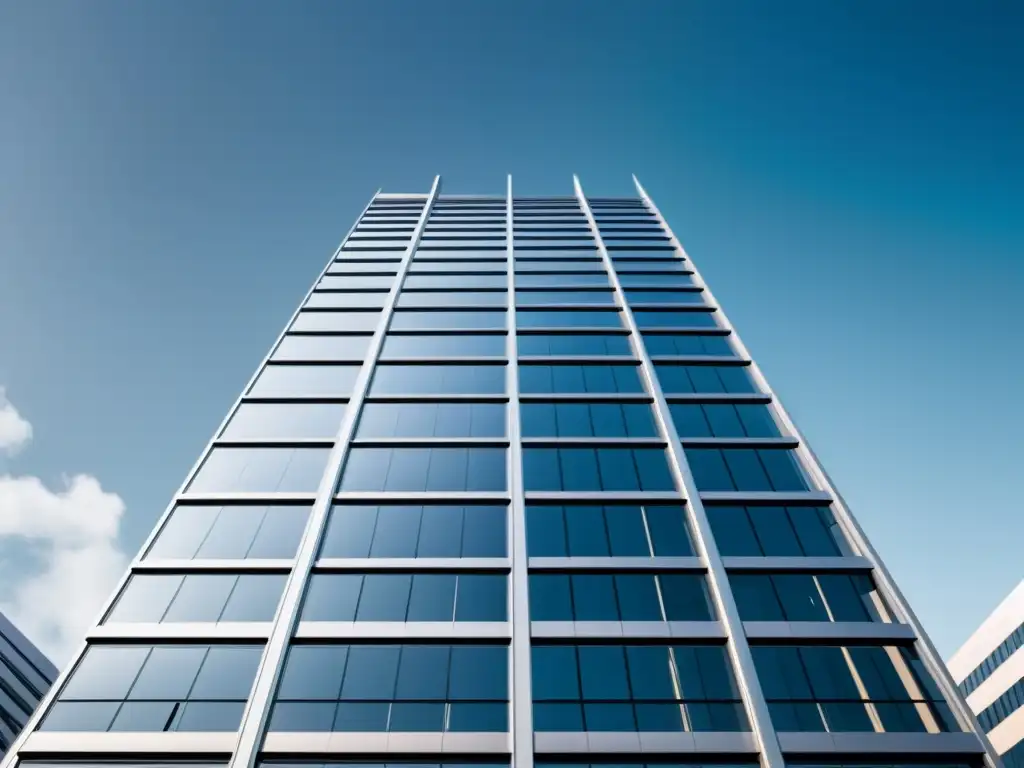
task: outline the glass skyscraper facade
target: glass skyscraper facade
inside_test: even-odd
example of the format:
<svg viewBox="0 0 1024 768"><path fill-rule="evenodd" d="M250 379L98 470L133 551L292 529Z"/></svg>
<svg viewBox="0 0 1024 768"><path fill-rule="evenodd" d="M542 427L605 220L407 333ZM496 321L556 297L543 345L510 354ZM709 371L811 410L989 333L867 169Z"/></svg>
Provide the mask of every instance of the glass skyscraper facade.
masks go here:
<svg viewBox="0 0 1024 768"><path fill-rule="evenodd" d="M4 615L0 613L0 757L4 754L18 735L57 676L57 670L47 658Z"/></svg>
<svg viewBox="0 0 1024 768"><path fill-rule="evenodd" d="M587 198L577 179L563 197L513 197L471 197L442 195L439 177L426 194L375 194L201 456L75 658L2 767L110 762L252 766L412 765L619 766L981 766L995 757L909 608L662 216L640 185L632 198Z"/></svg>

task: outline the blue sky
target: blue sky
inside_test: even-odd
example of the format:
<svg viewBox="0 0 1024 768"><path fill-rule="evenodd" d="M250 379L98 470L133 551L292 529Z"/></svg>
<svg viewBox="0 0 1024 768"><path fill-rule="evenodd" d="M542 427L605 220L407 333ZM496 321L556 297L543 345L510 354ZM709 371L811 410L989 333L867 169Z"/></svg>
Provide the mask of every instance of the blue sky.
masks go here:
<svg viewBox="0 0 1024 768"><path fill-rule="evenodd" d="M635 171L668 218L946 656L1019 580L1024 521L1015 487L1022 452L1024 291L1024 55L1017 39L1024 11L1012 2L916 3L560 2L76 2L0 2L0 283L0 387L34 432L31 443L1 460L0 550L3 606L59 658L97 610L96 596L142 540L331 251L374 190L426 191L435 172L444 175L446 192L501 193L508 172L522 194L569 194L574 171L590 194L629 193ZM44 505L43 517L12 513L14 503ZM101 485L64 487L78 473ZM75 517L74 536L54 533ZM27 561L29 577L10 580Z"/></svg>

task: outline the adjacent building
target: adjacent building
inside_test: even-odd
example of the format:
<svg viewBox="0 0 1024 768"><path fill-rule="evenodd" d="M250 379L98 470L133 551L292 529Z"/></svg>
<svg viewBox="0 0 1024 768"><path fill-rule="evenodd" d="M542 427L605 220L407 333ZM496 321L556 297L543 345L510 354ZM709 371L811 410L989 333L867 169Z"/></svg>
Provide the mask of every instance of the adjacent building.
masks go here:
<svg viewBox="0 0 1024 768"><path fill-rule="evenodd" d="M439 177L424 194L379 193L371 199L186 479L70 666L3 765L201 762L213 766L389 765L698 766L966 766L996 765L996 758L899 591L654 203L639 185L633 198L586 197L578 180L559 197L505 196L445 196Z"/></svg>
<svg viewBox="0 0 1024 768"><path fill-rule="evenodd" d="M5 753L23 728L56 678L58 671L53 665L4 615L0 613L0 757Z"/></svg>
<svg viewBox="0 0 1024 768"><path fill-rule="evenodd" d="M1023 580L989 616L948 662L948 666L960 692L987 734L993 746L1001 755L1006 768L1024 768L1024 650L1024 586Z"/></svg>

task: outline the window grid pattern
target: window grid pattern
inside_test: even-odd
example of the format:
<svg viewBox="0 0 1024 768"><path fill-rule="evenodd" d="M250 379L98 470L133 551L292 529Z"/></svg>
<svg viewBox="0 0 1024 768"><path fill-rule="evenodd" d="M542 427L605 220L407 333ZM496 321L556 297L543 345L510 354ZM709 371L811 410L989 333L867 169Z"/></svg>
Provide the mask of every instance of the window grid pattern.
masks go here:
<svg viewBox="0 0 1024 768"><path fill-rule="evenodd" d="M237 591L247 574L282 580L298 553L324 471L339 471L333 513L321 519L320 563L302 575L306 586L333 581L326 609L315 609L316 589L308 590L304 619L316 621L507 621L515 592L528 589L509 566L516 524L524 528L529 558L559 558L558 572L530 566L529 581L569 600L548 616L554 621L710 621L719 614L700 572L634 571L638 559L704 558L692 543L692 514L669 471L674 456L656 422L642 368L651 368L672 404L671 419L682 438L776 438L785 433L770 416L771 394L761 394L703 284L643 199L590 199L586 211L576 198L418 198L373 200L309 294L134 568L140 584L148 561L236 560L254 571L218 574ZM574 652L579 694L539 703L536 660L533 673L534 731L750 731L733 659L719 646L665 645L677 690L641 697L622 639L600 638L598 646L533 643L535 649ZM701 448L703 476L719 478L707 492L776 493L782 507L707 507L707 517L726 557L846 557L856 553L828 506L807 507L803 494L816 490L787 448ZM292 654L312 646L294 641L262 662L285 670L280 688L260 704L270 709L270 731L506 732L517 688L498 687L472 698L427 681L429 663L395 672L396 685L433 686L428 694L346 697L343 688L329 701L284 688ZM168 711L128 711L127 698L85 730L196 730L204 709L185 696ZM581 651L617 641L629 690L588 694ZM729 688L691 698L679 691L682 666L672 655L717 652ZM527 508L505 507L514 492L505 471L511 438L502 422L510 397L521 398L524 437L523 466ZM955 719L918 660L913 671L921 686L909 703L932 714L928 731L958 730ZM781 768L774 731L787 729L773 699L772 721L755 724L768 766ZM168 603L155 621L166 623L196 573L183 571L163 580ZM745 484L729 450L747 450L768 480ZM189 621L228 621L232 590L219 608L193 601ZM437 570L465 558L492 560L494 572ZM253 759L262 735L250 727L233 764ZM764 574L785 618L791 619L776 574ZM266 589L241 612L267 619ZM341 427L344 464L332 469L327 458ZM444 645L443 636L419 648L509 648L506 641L490 646ZM212 730L237 730L241 706L237 715L220 716ZM827 612L837 598L810 575ZM350 645L340 638L326 647L333 653L380 646ZM786 525L787 537L767 535L767 516ZM360 606L403 605L382 618ZM562 507L545 494L585 494ZM516 763L531 766L518 737ZM889 620L865 607L865 622ZM623 302L639 306L626 323ZM594 571L594 558L605 559L609 571ZM341 527L339 510L358 511ZM362 599L376 590L393 600ZM602 440L635 441L632 445L608 446ZM460 584L468 613L460 616ZM866 701L879 711L889 700ZM747 522L732 532L731 519Z"/></svg>

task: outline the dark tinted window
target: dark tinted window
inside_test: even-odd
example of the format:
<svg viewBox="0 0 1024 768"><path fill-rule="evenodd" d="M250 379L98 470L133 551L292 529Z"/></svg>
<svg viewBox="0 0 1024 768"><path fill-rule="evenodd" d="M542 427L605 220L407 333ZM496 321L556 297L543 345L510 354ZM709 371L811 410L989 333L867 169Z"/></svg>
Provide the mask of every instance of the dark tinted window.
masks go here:
<svg viewBox="0 0 1024 768"><path fill-rule="evenodd" d="M337 505L332 508L320 557L351 558L384 557L389 558L506 557L506 509L500 506L402 505L365 506L361 505Z"/></svg>
<svg viewBox="0 0 1024 768"><path fill-rule="evenodd" d="M650 405L643 403L541 403L527 402L520 405L520 414L523 437L655 437L658 433Z"/></svg>
<svg viewBox="0 0 1024 768"><path fill-rule="evenodd" d="M686 514L683 507L671 505L558 506L554 505L528 505L526 510L527 524L527 550L530 557L690 556L694 554L687 529Z"/></svg>
<svg viewBox="0 0 1024 768"><path fill-rule="evenodd" d="M599 448L546 448L524 447L523 452L523 470L524 484L527 491L671 491L676 487L669 471L664 451L659 449Z"/></svg>
<svg viewBox="0 0 1024 768"><path fill-rule="evenodd" d="M340 485L340 491L503 491L506 487L505 452L504 448L470 447L441 447L389 448L353 447L348 454Z"/></svg>

